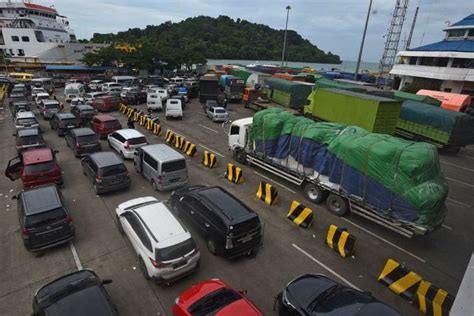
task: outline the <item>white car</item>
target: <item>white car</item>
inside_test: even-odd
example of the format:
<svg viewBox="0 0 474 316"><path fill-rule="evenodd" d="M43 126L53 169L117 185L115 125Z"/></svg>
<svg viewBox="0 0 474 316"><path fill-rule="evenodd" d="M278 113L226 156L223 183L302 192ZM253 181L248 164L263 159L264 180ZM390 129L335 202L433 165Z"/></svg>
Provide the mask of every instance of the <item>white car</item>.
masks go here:
<svg viewBox="0 0 474 316"><path fill-rule="evenodd" d="M103 92L89 92L91 93L86 93L84 96L85 103L88 104L92 104L95 99L95 98L105 96L107 96L107 93Z"/></svg>
<svg viewBox="0 0 474 316"><path fill-rule="evenodd" d="M36 87L32 88L31 93L32 98L35 99L38 93L46 93L46 92L43 88L39 88Z"/></svg>
<svg viewBox="0 0 474 316"><path fill-rule="evenodd" d="M134 153L136 148L147 145L148 143L146 138L143 134L138 131L134 129L120 129L108 135L108 141L109 147L115 150L125 159L134 159Z"/></svg>
<svg viewBox="0 0 474 316"><path fill-rule="evenodd" d="M224 122L228 120L229 118L229 114L224 107L209 107L206 112L207 116L214 122Z"/></svg>
<svg viewBox="0 0 474 316"><path fill-rule="evenodd" d="M150 110L156 110L161 111L163 107L161 97L156 93L152 93L147 93L147 109Z"/></svg>
<svg viewBox="0 0 474 316"><path fill-rule="evenodd" d="M40 93L37 93L36 97L34 99L36 104L38 105L40 104L42 100L48 100L50 96L48 93L44 92Z"/></svg>
<svg viewBox="0 0 474 316"><path fill-rule="evenodd" d="M102 80L91 80L89 84L89 87L91 91L101 91L103 82Z"/></svg>
<svg viewBox="0 0 474 316"><path fill-rule="evenodd" d="M102 92L107 92L111 91L112 88L116 88L121 90L122 89L122 85L114 82L107 82L102 84Z"/></svg>
<svg viewBox="0 0 474 316"><path fill-rule="evenodd" d="M166 102L165 119L174 118L182 119L183 117L183 113L182 104L181 100L177 99L168 99Z"/></svg>
<svg viewBox="0 0 474 316"><path fill-rule="evenodd" d="M136 198L120 204L116 209L116 221L120 231L127 236L138 258L138 265L146 279L153 279L162 283L168 283L196 271L200 265L200 251L189 231L173 215L165 203L153 197L146 197Z"/></svg>
<svg viewBox="0 0 474 316"><path fill-rule="evenodd" d="M168 98L169 97L168 92L166 89L160 88L158 89L156 89L156 93L161 97L162 101L166 101Z"/></svg>

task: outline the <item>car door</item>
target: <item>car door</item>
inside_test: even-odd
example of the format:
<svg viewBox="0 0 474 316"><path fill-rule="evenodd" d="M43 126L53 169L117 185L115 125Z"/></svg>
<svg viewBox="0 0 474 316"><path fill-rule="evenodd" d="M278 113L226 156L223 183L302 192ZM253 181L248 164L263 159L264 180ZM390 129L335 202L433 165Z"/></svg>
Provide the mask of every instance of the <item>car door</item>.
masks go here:
<svg viewBox="0 0 474 316"><path fill-rule="evenodd" d="M185 196L180 198L180 203L182 206L181 211L183 215L184 213L192 223L201 233L205 233L205 224L201 214L200 208L203 207L202 203L198 201L195 197L189 196Z"/></svg>
<svg viewBox="0 0 474 316"><path fill-rule="evenodd" d="M5 171L5 176L9 178L12 182L20 178L20 174L22 166L22 164L21 157L16 157L10 160L9 161L7 167Z"/></svg>
<svg viewBox="0 0 474 316"><path fill-rule="evenodd" d="M109 138L108 138L110 146L115 150L118 151L118 144L119 142L117 138L120 136L119 134L114 132L115 133L110 134Z"/></svg>
<svg viewBox="0 0 474 316"><path fill-rule="evenodd" d="M149 257L153 259L153 251L151 241L146 233L144 228L140 222L136 215L131 212L124 212L122 218L123 218L122 223L126 234L137 254L142 256L143 260L148 260Z"/></svg>

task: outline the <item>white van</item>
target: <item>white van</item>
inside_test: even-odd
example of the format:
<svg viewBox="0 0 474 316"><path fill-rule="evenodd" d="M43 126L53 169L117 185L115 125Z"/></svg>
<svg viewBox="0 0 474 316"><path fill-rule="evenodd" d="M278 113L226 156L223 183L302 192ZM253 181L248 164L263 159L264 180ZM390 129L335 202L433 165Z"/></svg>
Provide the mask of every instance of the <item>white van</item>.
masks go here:
<svg viewBox="0 0 474 316"><path fill-rule="evenodd" d="M170 78L169 81L170 84L175 84L179 86L183 84L185 79L180 77L172 77L174 78Z"/></svg>
<svg viewBox="0 0 474 316"><path fill-rule="evenodd" d="M168 93L166 89L160 88L158 89L156 89L155 92L161 97L162 101L166 101L168 98Z"/></svg>
<svg viewBox="0 0 474 316"><path fill-rule="evenodd" d="M168 99L166 105L166 110L165 115L166 119L168 119L172 117L182 119L183 117L182 103L181 100L177 99Z"/></svg>
<svg viewBox="0 0 474 316"><path fill-rule="evenodd" d="M83 84L78 83L75 83L71 84L67 84L64 90L65 101L68 102L75 98L83 97L85 93L85 89Z"/></svg>
<svg viewBox="0 0 474 316"><path fill-rule="evenodd" d="M161 97L156 93L151 92L153 93L147 93L147 109L150 110L154 110L161 111L163 107Z"/></svg>
<svg viewBox="0 0 474 316"><path fill-rule="evenodd" d="M112 82L120 84L123 86L129 86L135 83L137 83L137 81L136 77L132 76L113 76L112 78Z"/></svg>
<svg viewBox="0 0 474 316"><path fill-rule="evenodd" d="M107 83L103 83L101 88L102 90L102 92L106 92L107 93L113 91L119 91L119 93L122 89L122 85L114 82L105 82Z"/></svg>
<svg viewBox="0 0 474 316"><path fill-rule="evenodd" d="M54 92L54 86L53 82L51 78L36 78L31 80L31 86L37 88L42 88L46 91L51 94Z"/></svg>

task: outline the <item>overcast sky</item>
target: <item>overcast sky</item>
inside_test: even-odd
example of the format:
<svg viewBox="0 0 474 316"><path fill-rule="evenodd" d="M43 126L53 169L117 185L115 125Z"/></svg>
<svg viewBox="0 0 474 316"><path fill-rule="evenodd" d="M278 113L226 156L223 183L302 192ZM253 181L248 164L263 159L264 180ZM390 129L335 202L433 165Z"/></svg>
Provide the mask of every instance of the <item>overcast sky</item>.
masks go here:
<svg viewBox="0 0 474 316"><path fill-rule="evenodd" d="M147 25L157 25L169 20L178 22L189 17L204 15L215 17L222 15L244 19L257 23L265 24L277 29L285 29L286 8L288 4L292 7L289 19L289 28L296 31L321 49L340 55L343 60L356 60L366 16L369 0L251 0L127 0L81 0L77 1L65 0L50 1L38 0L34 2L49 5L54 4L59 13L67 16L78 38L90 38L94 32L105 33L122 31L135 27L143 28ZM402 35L400 49L408 36L416 5L421 6L411 46L416 47L441 40L444 34L442 30L448 21L454 23L468 15L474 13L474 0L411 0ZM384 36L389 25L396 0L374 0L371 12L363 60L378 62L383 52Z"/></svg>

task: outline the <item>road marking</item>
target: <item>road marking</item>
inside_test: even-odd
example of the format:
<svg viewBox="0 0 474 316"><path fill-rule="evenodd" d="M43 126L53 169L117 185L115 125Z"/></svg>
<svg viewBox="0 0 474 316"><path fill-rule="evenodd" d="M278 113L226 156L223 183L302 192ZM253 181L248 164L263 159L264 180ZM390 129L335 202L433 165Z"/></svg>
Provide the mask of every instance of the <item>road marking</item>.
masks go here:
<svg viewBox="0 0 474 316"><path fill-rule="evenodd" d="M220 132L218 131L208 127L201 124L197 124L200 126L217 134Z"/></svg>
<svg viewBox="0 0 474 316"><path fill-rule="evenodd" d="M362 230L376 238L386 243L403 252L424 263L426 263L426 260L420 257L419 257L412 253L398 246L393 243L374 233L368 230L361 226L356 224L349 220L345 218L341 217L340 219L350 223L356 227Z"/></svg>
<svg viewBox="0 0 474 316"><path fill-rule="evenodd" d="M449 230L452 230L453 228L447 225L443 224L442 223L442 227L443 227Z"/></svg>
<svg viewBox="0 0 474 316"><path fill-rule="evenodd" d="M472 206L467 204L466 204L462 202L458 201L448 197L447 199L448 201L453 203L456 204L460 205L464 207L469 208Z"/></svg>
<svg viewBox="0 0 474 316"><path fill-rule="evenodd" d="M82 270L83 268L83 267L78 256L76 249L72 241L69 243L72 254L78 270Z"/></svg>
<svg viewBox="0 0 474 316"><path fill-rule="evenodd" d="M341 280L351 287L359 291L361 291L358 287L353 284L342 276L315 258L307 252L301 248L297 245L293 243L292 246L310 259L315 262Z"/></svg>
<svg viewBox="0 0 474 316"><path fill-rule="evenodd" d="M225 158L225 156L212 149L209 148L201 144L197 144L207 150L212 152L223 158Z"/></svg>
<svg viewBox="0 0 474 316"><path fill-rule="evenodd" d="M464 167L451 163L441 161L442 164L444 164L458 168L464 170L472 172L474 172L474 169Z"/></svg>
<svg viewBox="0 0 474 316"><path fill-rule="evenodd" d="M445 178L451 181L459 183L469 187L474 188L474 185L472 184L471 184L458 180L448 177Z"/></svg>
<svg viewBox="0 0 474 316"><path fill-rule="evenodd" d="M473 157L466 155L462 154L458 154L459 156L464 157L469 159L474 160L474 157Z"/></svg>
<svg viewBox="0 0 474 316"><path fill-rule="evenodd" d="M268 177L258 172L254 171L254 174L258 174L257 175L266 179L275 183L279 186L280 186L285 189L294 194L296 194L296 192L295 191L280 183L271 178Z"/></svg>

